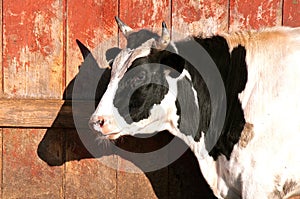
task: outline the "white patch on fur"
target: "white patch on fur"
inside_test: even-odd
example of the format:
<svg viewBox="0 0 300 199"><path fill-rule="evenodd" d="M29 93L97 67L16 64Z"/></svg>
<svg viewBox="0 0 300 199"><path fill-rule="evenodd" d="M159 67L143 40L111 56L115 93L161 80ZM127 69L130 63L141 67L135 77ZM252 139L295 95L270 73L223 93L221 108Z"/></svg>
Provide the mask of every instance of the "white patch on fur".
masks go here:
<svg viewBox="0 0 300 199"><path fill-rule="evenodd" d="M198 99L197 96L197 92L193 86L192 85L192 89L194 96L194 101L197 107L199 107ZM192 79L190 74L185 68L182 73L184 73L182 74L190 80L191 83L192 81Z"/></svg>

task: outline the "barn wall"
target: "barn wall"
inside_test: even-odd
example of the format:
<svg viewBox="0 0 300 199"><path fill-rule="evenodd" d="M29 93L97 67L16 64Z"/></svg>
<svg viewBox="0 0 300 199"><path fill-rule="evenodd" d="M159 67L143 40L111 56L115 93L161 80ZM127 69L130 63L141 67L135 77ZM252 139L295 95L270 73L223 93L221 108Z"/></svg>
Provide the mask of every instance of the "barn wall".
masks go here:
<svg viewBox="0 0 300 199"><path fill-rule="evenodd" d="M145 174L135 174L123 172L110 168L91 156L82 144L74 127L71 103L62 99L63 93L67 91L68 85L76 75L83 58L74 40L78 39L92 49L96 48L101 52L112 46L125 46L125 40L119 33L113 17L117 15L134 28L147 27L158 32L164 19L173 34L175 40L190 34L198 34L200 30L205 35L226 31L234 31L244 29L256 29L279 25L300 26L300 0L207 0L110 0L37 0L0 0L0 11L1 31L0 44L1 61L0 74L0 149L0 177L1 187L0 198L158 198L211 198L210 193L200 173L194 156L189 150L177 161L171 165L158 171ZM116 163L120 169L131 164L126 158L110 153L100 158ZM157 145L158 140L168 141L169 137L163 136L144 143L140 147ZM128 141L132 147L139 146L140 140L132 139ZM106 65L99 52L98 60L100 64Z"/></svg>

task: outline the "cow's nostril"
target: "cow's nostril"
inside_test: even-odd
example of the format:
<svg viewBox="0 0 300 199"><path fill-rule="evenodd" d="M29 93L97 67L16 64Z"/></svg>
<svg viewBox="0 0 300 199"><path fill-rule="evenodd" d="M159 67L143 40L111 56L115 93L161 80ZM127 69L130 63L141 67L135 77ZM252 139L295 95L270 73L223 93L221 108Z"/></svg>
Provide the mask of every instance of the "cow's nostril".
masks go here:
<svg viewBox="0 0 300 199"><path fill-rule="evenodd" d="M99 119L96 123L100 125L100 127L103 127L105 121L103 120L105 119Z"/></svg>

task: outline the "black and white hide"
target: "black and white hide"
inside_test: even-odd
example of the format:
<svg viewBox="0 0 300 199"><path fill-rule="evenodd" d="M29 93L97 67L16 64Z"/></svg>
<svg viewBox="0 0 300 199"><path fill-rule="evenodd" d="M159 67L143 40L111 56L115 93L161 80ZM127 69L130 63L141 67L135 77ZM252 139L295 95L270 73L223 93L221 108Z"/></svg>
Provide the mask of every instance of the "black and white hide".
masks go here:
<svg viewBox="0 0 300 199"><path fill-rule="evenodd" d="M300 140L300 77L300 28L279 27L257 31L240 32L229 34L221 34L207 38L197 37L191 37L178 42L172 42L165 23L163 23L161 36L146 30L134 31L116 17L120 29L127 38L127 47L123 49L114 60L111 71L111 77L106 91L92 116L89 124L92 130L99 134L105 139L113 140L125 135L150 135L156 132L166 130L180 138L190 147L197 157L202 173L217 198L239 198L249 199L264 198L287 198L300 192L300 157L297 153ZM202 72L213 67L209 62L201 62L205 57L205 53L210 57L222 82L222 86L217 88L213 95L210 87L213 87L215 79ZM198 54L201 72L189 60L188 54ZM223 116L221 129L216 127L212 119ZM202 47L203 51L196 51L192 46L196 44Z"/></svg>

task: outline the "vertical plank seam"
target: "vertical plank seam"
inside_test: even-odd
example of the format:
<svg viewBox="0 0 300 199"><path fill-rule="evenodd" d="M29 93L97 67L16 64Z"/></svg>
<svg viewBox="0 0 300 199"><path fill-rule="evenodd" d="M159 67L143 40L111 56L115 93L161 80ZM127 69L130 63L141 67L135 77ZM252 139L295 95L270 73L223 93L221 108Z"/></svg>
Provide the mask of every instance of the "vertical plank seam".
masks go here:
<svg viewBox="0 0 300 199"><path fill-rule="evenodd" d="M1 8L1 31L0 29L1 33L1 76L2 74L1 91L4 96L4 65L3 67L4 59L3 61L4 55L4 36L3 32L4 28L4 22L3 1L5 0L1 0L1 6L0 4Z"/></svg>
<svg viewBox="0 0 300 199"><path fill-rule="evenodd" d="M230 28L230 24L231 20L230 22L231 18L231 0L228 0L228 4L227 2L228 6L227 11L228 13L227 24L228 22L227 27L227 32L229 32Z"/></svg>
<svg viewBox="0 0 300 199"><path fill-rule="evenodd" d="M62 198L65 199L66 197L66 167L67 163L66 158L66 152L67 154L66 150L67 146L66 148L66 133L62 132L60 136L61 136L62 142L62 161L63 165L62 178Z"/></svg>
<svg viewBox="0 0 300 199"><path fill-rule="evenodd" d="M285 25L284 24L284 13L285 15L284 8L284 0L281 0L280 4L281 3L280 7L281 5L281 26Z"/></svg>
<svg viewBox="0 0 300 199"><path fill-rule="evenodd" d="M61 97L62 97L65 87L66 89L67 83L67 33L68 29L67 26L68 8L68 2L69 1L65 0L63 2L63 36L63 63L62 76L62 84Z"/></svg>
<svg viewBox="0 0 300 199"><path fill-rule="evenodd" d="M63 96L64 89L66 89L67 83L67 40L68 30L67 26L68 20L68 0L64 0L63 2L64 6L63 11L63 70L62 74L63 78L62 83L62 89L61 93ZM62 198L65 199L66 197L66 153L66 135L63 130L60 136L61 136L62 144L62 160L63 164L62 173Z"/></svg>
<svg viewBox="0 0 300 199"><path fill-rule="evenodd" d="M169 31L170 29L171 36L173 36L173 16L172 18L173 14L173 1L172 0L168 1L170 2L170 19L169 23L170 21L170 26Z"/></svg>
<svg viewBox="0 0 300 199"><path fill-rule="evenodd" d="M4 175L3 175L4 173L3 168L4 164L3 157L4 150L4 146L3 139L4 141L3 136L3 128L0 129L1 139L1 190L0 194L1 198L3 198L4 188Z"/></svg>

